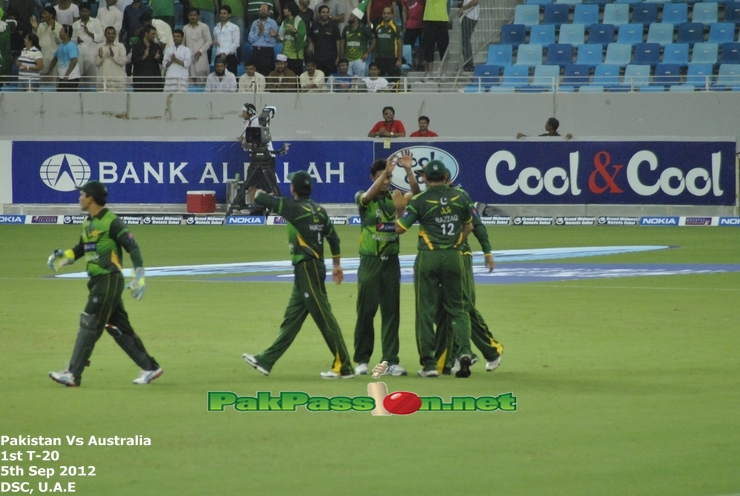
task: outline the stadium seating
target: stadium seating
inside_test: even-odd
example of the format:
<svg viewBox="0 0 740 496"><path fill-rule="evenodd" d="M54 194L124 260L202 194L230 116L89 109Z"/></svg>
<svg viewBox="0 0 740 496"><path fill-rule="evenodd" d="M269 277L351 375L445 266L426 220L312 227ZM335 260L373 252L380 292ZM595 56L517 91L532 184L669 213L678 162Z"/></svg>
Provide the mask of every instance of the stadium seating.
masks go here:
<svg viewBox="0 0 740 496"><path fill-rule="evenodd" d="M683 23L678 26L677 42L682 43L687 43L692 47L695 43L699 43L703 41L704 27L702 23Z"/></svg>
<svg viewBox="0 0 740 496"><path fill-rule="evenodd" d="M531 67L541 64L543 59L542 52L542 45L538 44L521 44L517 51L517 55L515 64Z"/></svg>
<svg viewBox="0 0 740 496"><path fill-rule="evenodd" d="M664 50L662 62L666 64L676 64L682 67L688 66L689 60L689 44L684 43L667 44Z"/></svg>
<svg viewBox="0 0 740 496"><path fill-rule="evenodd" d="M663 5L662 16L662 23L670 23L675 25L688 22L688 3L667 3Z"/></svg>
<svg viewBox="0 0 740 496"><path fill-rule="evenodd" d="M616 65L602 64L595 68L592 84L602 86L606 88L614 87L618 85L620 81L620 67Z"/></svg>
<svg viewBox="0 0 740 496"><path fill-rule="evenodd" d="M630 8L628 4L609 3L604 6L603 23L618 26L629 23L629 16Z"/></svg>
<svg viewBox="0 0 740 496"><path fill-rule="evenodd" d="M740 2L727 2L724 7L723 22L731 22L737 25L740 24Z"/></svg>
<svg viewBox="0 0 740 496"><path fill-rule="evenodd" d="M740 43L725 43L720 46L720 56L717 64L740 64Z"/></svg>
<svg viewBox="0 0 740 496"><path fill-rule="evenodd" d="M585 41L584 25L579 23L572 24L564 24L560 27L558 39L558 43L563 44L569 44L575 46L582 45Z"/></svg>
<svg viewBox="0 0 740 496"><path fill-rule="evenodd" d="M656 43L637 43L634 47L633 63L641 65L649 65L654 68L660 61L660 46Z"/></svg>
<svg viewBox="0 0 740 496"><path fill-rule="evenodd" d="M632 17L631 22L635 24L639 23L646 27L650 24L658 21L658 3L649 3L643 2L633 6Z"/></svg>
<svg viewBox="0 0 740 496"><path fill-rule="evenodd" d="M630 64L626 66L623 82L620 85L632 88L636 88L650 85L649 84L650 80L651 69L649 65L642 65Z"/></svg>
<svg viewBox="0 0 740 496"><path fill-rule="evenodd" d="M581 24L584 26L588 26L599 23L599 6L597 5L579 4L574 7L573 24Z"/></svg>
<svg viewBox="0 0 740 496"><path fill-rule="evenodd" d="M615 28L613 24L592 24L589 28L588 44L601 44L602 48L609 44L614 42Z"/></svg>
<svg viewBox="0 0 740 496"><path fill-rule="evenodd" d="M632 44L612 43L607 46L606 55L604 60L604 64L616 65L623 67L630 63L632 58Z"/></svg>
<svg viewBox="0 0 740 496"><path fill-rule="evenodd" d="M556 3L558 4L569 5L574 5L582 3L582 1L580 0L556 0L555 4Z"/></svg>
<svg viewBox="0 0 740 496"><path fill-rule="evenodd" d="M520 66L510 65L511 66L504 67L503 78L501 82L501 87L517 88L528 85L528 68L524 66ZM493 91L498 87L492 86L488 91Z"/></svg>
<svg viewBox="0 0 740 496"><path fill-rule="evenodd" d="M686 76L685 83L688 84L694 85L699 88L708 88L709 84L711 84L711 80L713 73L713 66L710 64L690 64Z"/></svg>
<svg viewBox="0 0 740 496"><path fill-rule="evenodd" d="M627 43L631 45L634 45L643 41L643 24L632 24L624 24L618 27L617 43Z"/></svg>
<svg viewBox="0 0 740 496"><path fill-rule="evenodd" d="M516 5L514 15L514 24L522 24L529 28L539 24L539 5L519 4L521 5Z"/></svg>
<svg viewBox="0 0 740 496"><path fill-rule="evenodd" d="M649 25L647 41L649 43L658 43L663 47L673 42L674 34L674 25L671 23L653 23Z"/></svg>
<svg viewBox="0 0 740 496"><path fill-rule="evenodd" d="M530 91L549 91L557 87L560 74L560 67L556 65L539 65L534 68L534 73L531 84L526 88Z"/></svg>
<svg viewBox="0 0 740 496"><path fill-rule="evenodd" d="M563 76L563 85L560 89L567 87L579 88L579 87L590 83L590 69L588 65L571 64L566 66L565 65Z"/></svg>
<svg viewBox="0 0 740 496"><path fill-rule="evenodd" d="M531 27L530 33L529 44L539 44L545 46L550 44L555 43L555 26L551 24L544 24Z"/></svg>
<svg viewBox="0 0 740 496"><path fill-rule="evenodd" d="M690 93L696 91L696 86L689 84L679 84L675 85L671 85L668 92L675 93Z"/></svg>
<svg viewBox="0 0 740 496"><path fill-rule="evenodd" d="M718 45L715 43L698 43L694 45L690 64L716 64L718 59Z"/></svg>
<svg viewBox="0 0 740 496"><path fill-rule="evenodd" d="M472 84L468 85L464 88L464 92L469 93L487 92L490 87L500 82L500 75L501 69L499 66L482 64L475 67Z"/></svg>
<svg viewBox="0 0 740 496"><path fill-rule="evenodd" d="M562 68L564 66L572 63L573 55L573 47L569 44L551 44L547 46L547 52L545 60L545 64L550 65L556 65Z"/></svg>
<svg viewBox="0 0 740 496"><path fill-rule="evenodd" d="M513 57L512 56L512 45L489 45L486 65L508 66L512 64Z"/></svg>
<svg viewBox="0 0 740 496"><path fill-rule="evenodd" d="M519 24L508 24L501 27L500 45L510 45L516 48L521 44L526 42L526 26Z"/></svg>
<svg viewBox="0 0 740 496"><path fill-rule="evenodd" d="M604 86L600 85L584 85L579 88L579 93L603 93L604 91Z"/></svg>
<svg viewBox="0 0 740 496"><path fill-rule="evenodd" d="M588 66L592 68L601 64L603 60L602 55L603 51L601 45L597 44L596 45L586 44L578 47L576 62L578 64Z"/></svg>
<svg viewBox="0 0 740 496"><path fill-rule="evenodd" d="M709 33L707 41L709 42L721 44L727 43L731 43L735 41L735 25L732 23L714 23L710 25Z"/></svg>
<svg viewBox="0 0 740 496"><path fill-rule="evenodd" d="M718 22L718 3L714 2L700 2L693 5L692 16L692 22L698 23L702 23L705 25Z"/></svg>
<svg viewBox="0 0 740 496"><path fill-rule="evenodd" d="M569 9L567 5L553 4L543 6L543 19L542 24L552 24L558 26L569 23Z"/></svg>
<svg viewBox="0 0 740 496"><path fill-rule="evenodd" d="M656 66L654 74L653 85L658 86L667 87L673 85L681 84L681 67L676 64L671 64L661 63Z"/></svg>
<svg viewBox="0 0 740 496"><path fill-rule="evenodd" d="M724 64L720 66L717 78L717 82L711 86L713 90L728 90L732 89L736 91L740 86L740 64Z"/></svg>

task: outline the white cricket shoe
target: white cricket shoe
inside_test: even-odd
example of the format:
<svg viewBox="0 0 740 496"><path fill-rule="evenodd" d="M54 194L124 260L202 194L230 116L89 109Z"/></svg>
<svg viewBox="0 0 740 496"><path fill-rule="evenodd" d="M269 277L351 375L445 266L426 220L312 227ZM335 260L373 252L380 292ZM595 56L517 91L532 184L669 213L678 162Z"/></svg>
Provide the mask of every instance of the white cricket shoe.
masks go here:
<svg viewBox="0 0 740 496"><path fill-rule="evenodd" d="M79 384L76 379L69 370L66 370L57 372L53 371L49 373L49 377L53 380L68 387L79 387Z"/></svg>
<svg viewBox="0 0 740 496"><path fill-rule="evenodd" d="M486 371L488 372L496 370L499 366L501 362L501 355L500 355L495 359L486 363Z"/></svg>
<svg viewBox="0 0 740 496"><path fill-rule="evenodd" d="M155 370L146 371L148 370L142 370L137 378L133 380L133 384L139 385L143 385L148 384L163 374L163 368L159 368Z"/></svg>
<svg viewBox="0 0 740 496"><path fill-rule="evenodd" d="M266 376L270 376L270 371L263 367L257 360L255 356L245 353L242 356L242 357L246 363L261 373Z"/></svg>
<svg viewBox="0 0 740 496"><path fill-rule="evenodd" d="M356 366L355 370L355 374L358 375L368 375L369 372L367 363L360 363Z"/></svg>
<svg viewBox="0 0 740 496"><path fill-rule="evenodd" d="M320 377L324 379L339 379L337 378L345 379L349 379L354 378L354 374L346 374L342 375L330 370L330 371L320 373Z"/></svg>
<svg viewBox="0 0 740 496"><path fill-rule="evenodd" d="M431 378L435 378L439 376L438 372L435 368L435 370L422 370L418 371L418 376L423 377Z"/></svg>
<svg viewBox="0 0 740 496"><path fill-rule="evenodd" d="M406 376L407 372L404 368L397 364L394 364L389 366L383 375L394 376Z"/></svg>

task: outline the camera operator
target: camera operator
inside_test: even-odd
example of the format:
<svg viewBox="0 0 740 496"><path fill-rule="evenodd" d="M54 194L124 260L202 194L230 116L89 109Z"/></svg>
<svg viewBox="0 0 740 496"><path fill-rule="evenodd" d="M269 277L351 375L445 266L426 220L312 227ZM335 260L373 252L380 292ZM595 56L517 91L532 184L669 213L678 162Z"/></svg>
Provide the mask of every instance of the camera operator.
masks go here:
<svg viewBox="0 0 740 496"><path fill-rule="evenodd" d="M273 147L269 127L271 118L275 115L275 107L266 106L261 114L257 114L256 106L248 102L242 108L242 116L245 121L245 127L238 139L242 144L243 149L250 153L251 161L245 181L233 203L238 205L240 199L243 203L243 188L248 188L249 205L254 205L254 196L257 189L262 189L276 196L280 196L275 167L275 156L287 154L290 144L286 142L282 148L276 151Z"/></svg>

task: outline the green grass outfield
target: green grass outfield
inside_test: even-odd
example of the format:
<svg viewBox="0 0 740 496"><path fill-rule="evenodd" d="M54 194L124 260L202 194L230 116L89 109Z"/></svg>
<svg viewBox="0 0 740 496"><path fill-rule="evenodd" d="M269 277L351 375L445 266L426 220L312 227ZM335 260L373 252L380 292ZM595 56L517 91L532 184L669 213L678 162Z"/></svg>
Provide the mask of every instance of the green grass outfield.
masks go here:
<svg viewBox="0 0 740 496"><path fill-rule="evenodd" d="M84 281L49 279L45 261L52 249L72 246L80 226L0 226L0 435L62 437L59 461L0 461L0 466L24 468L25 477L0 477L1 482L29 482L37 495L42 478L28 476L28 467L96 466L95 477L51 477L50 482L75 482L78 495L334 494L662 495L740 495L740 331L740 273L477 286L479 308L506 349L501 367L491 374L477 364L470 379L422 379L415 376L418 361L413 334L413 288L402 286L401 362L413 375L385 379L391 391L412 391L421 396L494 396L511 391L517 397L517 412L419 412L411 416L375 417L366 412L219 412L206 411L207 391L230 391L251 397L258 391L302 391L314 396L365 396L369 377L323 382L317 374L330 366L331 356L311 319L268 379L243 363L242 352L259 352L274 340L291 287L288 283L206 282L194 277L148 278L148 292L140 303L124 295L133 324L166 373L148 387L130 384L139 371L107 334L100 339L80 389L68 389L52 382L46 373L66 367L87 293ZM603 227L511 227L489 227L494 249L663 244L681 248L655 252L576 259L572 262L740 263L740 229L729 228ZM219 263L287 259L287 240L283 227L133 226L147 266ZM350 348L354 324L356 284L328 287L331 304ZM152 447L67 446L65 436L108 437L149 436ZM344 256L356 257L357 227L340 226ZM404 253L413 253L416 239L409 233L401 239ZM49 448L0 446L0 457L14 452ZM81 263L63 271L81 271Z"/></svg>

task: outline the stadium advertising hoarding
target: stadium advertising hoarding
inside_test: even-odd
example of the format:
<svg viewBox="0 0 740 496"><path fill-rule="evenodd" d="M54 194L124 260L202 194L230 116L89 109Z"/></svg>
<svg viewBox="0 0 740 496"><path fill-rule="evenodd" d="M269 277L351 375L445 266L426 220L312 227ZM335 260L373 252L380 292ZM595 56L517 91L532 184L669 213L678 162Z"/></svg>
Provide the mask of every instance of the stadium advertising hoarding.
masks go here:
<svg viewBox="0 0 740 496"><path fill-rule="evenodd" d="M431 143L416 141L364 141L292 141L289 154L277 158L277 176L284 194L288 194L288 173L301 169L308 170L315 179L314 199L327 203L352 203L356 191L368 188L369 166L373 160L408 148L414 153L414 168L420 170L426 162L435 158L444 161L455 182L465 188L476 201L499 204L599 204L734 205L736 197L735 143L731 141L482 141L476 142L442 141ZM113 192L111 201L117 203L184 203L189 190L208 188L216 191L218 203L225 203L225 183L239 174L243 180L250 160L238 143L225 142L61 141L15 141L12 148L13 203L75 203L78 195L74 188L94 178L106 183ZM397 170L393 177L394 186L403 189L408 187L403 170Z"/></svg>

